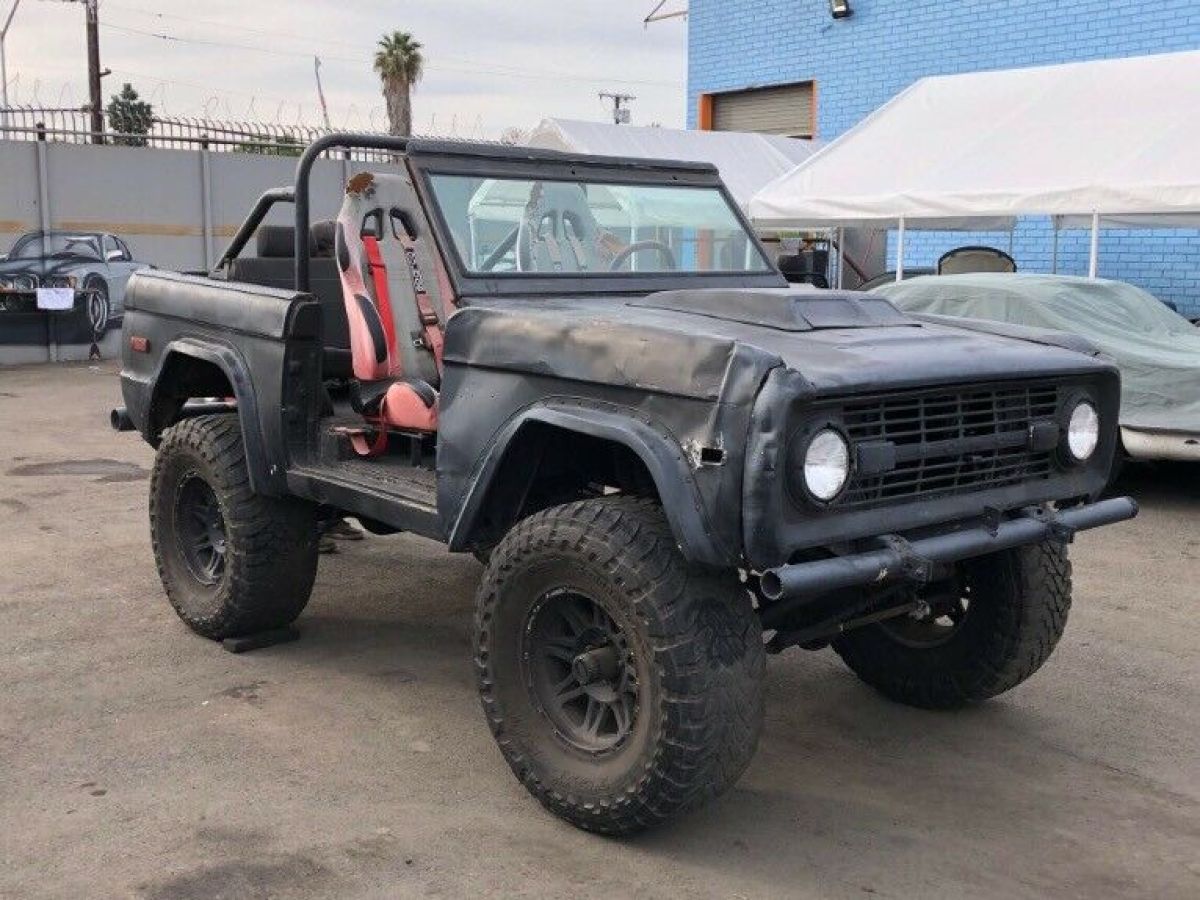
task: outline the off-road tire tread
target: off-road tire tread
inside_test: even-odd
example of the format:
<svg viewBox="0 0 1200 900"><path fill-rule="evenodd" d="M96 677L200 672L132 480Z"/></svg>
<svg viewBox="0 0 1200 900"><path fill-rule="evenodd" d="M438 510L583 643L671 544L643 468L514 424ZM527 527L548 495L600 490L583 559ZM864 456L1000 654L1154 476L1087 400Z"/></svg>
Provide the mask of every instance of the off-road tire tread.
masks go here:
<svg viewBox="0 0 1200 900"><path fill-rule="evenodd" d="M949 709L981 702L1015 687L1033 675L1051 655L1065 630L1072 599L1072 572L1066 545L1048 541L996 554L985 561L993 577L1001 580L1000 602L992 626L982 633L965 664L955 668L933 668L919 664L916 656L929 651L908 647L887 638L878 626L846 634L833 643L834 648L858 677L895 701L922 708Z"/></svg>
<svg viewBox="0 0 1200 900"><path fill-rule="evenodd" d="M765 654L760 628L747 592L732 573L715 573L687 565L659 506L651 500L611 496L551 508L520 521L494 549L479 590L476 611L476 675L484 712L500 749L518 779L550 811L584 830L615 835L633 833L662 823L723 793L743 774L755 751L763 723ZM508 731L493 690L493 674L489 664L493 616L508 577L525 559L549 552L569 554L600 568L628 597L645 628L664 690L658 700L658 735L640 761L641 771L626 790L597 802L588 802L557 789L539 777ZM712 624L710 615L707 632L697 628L698 604L711 602L714 597L730 605L731 640L745 649L737 659L719 662L711 654Z"/></svg>
<svg viewBox="0 0 1200 900"><path fill-rule="evenodd" d="M279 628L297 619L309 600L317 568L317 526L314 506L300 499L267 497L252 491L237 414L214 414L184 419L165 431L156 456L150 483L150 515L152 544L160 578L172 606L187 625L201 635L217 640ZM217 613L202 618L190 613L181 600L181 586L175 584L164 564L165 547L160 546L159 515L171 515L170 498L160 497L165 466L171 455L180 451L203 457L214 474L212 486L222 510L227 531L226 567L230 575ZM160 512L160 502L168 505Z"/></svg>

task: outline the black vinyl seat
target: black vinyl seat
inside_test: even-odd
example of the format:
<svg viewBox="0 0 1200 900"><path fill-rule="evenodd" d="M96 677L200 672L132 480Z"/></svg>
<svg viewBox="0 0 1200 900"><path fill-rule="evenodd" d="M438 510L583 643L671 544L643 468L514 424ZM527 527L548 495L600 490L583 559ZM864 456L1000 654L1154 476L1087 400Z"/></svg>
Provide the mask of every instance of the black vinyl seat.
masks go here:
<svg viewBox="0 0 1200 900"><path fill-rule="evenodd" d="M349 379L352 373L349 331L338 268L333 253L334 222L315 222L310 232L310 260L311 292L321 305L323 319L324 373L326 378ZM235 258L229 265L229 280L285 289L294 287L294 227L263 225L256 234L256 256Z"/></svg>

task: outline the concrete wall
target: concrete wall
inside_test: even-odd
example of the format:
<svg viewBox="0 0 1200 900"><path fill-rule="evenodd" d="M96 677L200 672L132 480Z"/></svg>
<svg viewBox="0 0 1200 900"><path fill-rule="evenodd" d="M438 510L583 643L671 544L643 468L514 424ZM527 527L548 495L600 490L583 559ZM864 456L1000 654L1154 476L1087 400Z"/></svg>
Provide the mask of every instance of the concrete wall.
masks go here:
<svg viewBox="0 0 1200 900"><path fill-rule="evenodd" d="M111 232L124 236L136 257L166 268L204 268L215 261L261 192L294 181L295 158L247 154L61 144L49 142L43 144L46 154L47 219L51 229ZM0 249L6 250L18 235L41 227L37 142L0 141ZM323 159L313 170L313 218L333 217L340 205L344 172L350 164ZM212 205L210 215L205 214L205 181ZM280 212L271 220L286 225L287 212Z"/></svg>
<svg viewBox="0 0 1200 900"><path fill-rule="evenodd" d="M833 139L921 76L1196 49L1200 47L1200 4L1195 0L1055 0L851 0L855 13L849 20L833 21L827 0L689 0L689 123L696 125L699 94L752 86L810 80L817 82L817 138ZM1200 314L1200 231L1106 232L1102 241L1101 275L1131 281L1195 314ZM1022 268L1041 272L1051 269L1050 222L1040 219L1022 223L1013 240L1014 254ZM985 243L1007 249L1008 235L913 235L906 249L907 265L931 265L944 249L966 243ZM1064 235L1060 245L1060 272L1086 274L1087 235Z"/></svg>
<svg viewBox="0 0 1200 900"><path fill-rule="evenodd" d="M0 141L0 252L6 252L21 234L42 229L114 233L125 240L136 259L163 268L189 270L208 269L221 253L259 195L267 189L293 183L296 158L248 154L145 148L74 145L50 142ZM0 364L87 358L92 346L58 341L52 313L32 324L25 315L20 332L0 314ZM313 169L313 219L333 218L340 206L345 177L363 168L387 171L391 166L323 160ZM110 330L97 344L103 357L117 352L116 331ZM268 221L277 224L290 224L291 206L278 208Z"/></svg>

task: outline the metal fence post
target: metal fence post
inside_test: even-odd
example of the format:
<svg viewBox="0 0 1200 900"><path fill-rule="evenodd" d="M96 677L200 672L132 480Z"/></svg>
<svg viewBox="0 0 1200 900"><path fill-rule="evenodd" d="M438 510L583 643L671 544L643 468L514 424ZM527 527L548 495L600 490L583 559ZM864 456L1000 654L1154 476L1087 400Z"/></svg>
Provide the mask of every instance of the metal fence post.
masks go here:
<svg viewBox="0 0 1200 900"><path fill-rule="evenodd" d="M39 226L43 235L47 234L51 229L48 166L47 132L44 122L39 122L35 125L37 140L35 144L36 178L39 213ZM47 311L47 350L50 362L54 363L59 361L59 352L57 336L57 315Z"/></svg>
<svg viewBox="0 0 1200 900"><path fill-rule="evenodd" d="M1098 278L1099 252L1100 220L1100 213L1094 212L1092 218L1091 235L1089 259L1089 272L1088 277L1093 280Z"/></svg>
<svg viewBox="0 0 1200 900"><path fill-rule="evenodd" d="M213 263L213 232L212 209L211 161L209 141L206 139L201 142L200 149L201 179L202 222L204 269L210 269Z"/></svg>

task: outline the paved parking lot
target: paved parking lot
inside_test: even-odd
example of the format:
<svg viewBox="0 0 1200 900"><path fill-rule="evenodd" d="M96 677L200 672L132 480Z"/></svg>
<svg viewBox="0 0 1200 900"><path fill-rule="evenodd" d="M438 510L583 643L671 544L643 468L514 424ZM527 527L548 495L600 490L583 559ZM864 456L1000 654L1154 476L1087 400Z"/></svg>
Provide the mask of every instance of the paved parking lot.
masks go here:
<svg viewBox="0 0 1200 900"><path fill-rule="evenodd" d="M101 426L118 393L114 365L0 369L0 896L185 898L466 896L591 897L1200 897L1200 476L1193 467L1134 471L1123 486L1144 503L1137 522L1082 536L1075 547L1076 605L1060 651L1032 682L981 708L955 714L925 713L889 704L856 681L831 653L793 652L770 661L767 732L754 765L729 797L673 828L623 842L591 837L550 818L515 782L495 749L477 704L469 662L470 614L479 565L415 538L372 539L324 560L299 642L236 657L186 631L163 599L150 553L145 512L150 449Z"/></svg>

